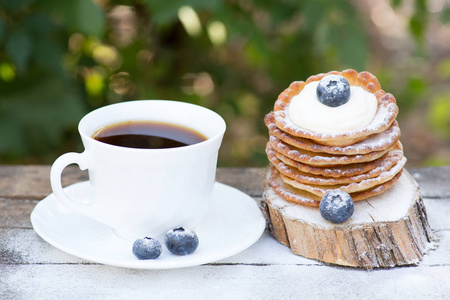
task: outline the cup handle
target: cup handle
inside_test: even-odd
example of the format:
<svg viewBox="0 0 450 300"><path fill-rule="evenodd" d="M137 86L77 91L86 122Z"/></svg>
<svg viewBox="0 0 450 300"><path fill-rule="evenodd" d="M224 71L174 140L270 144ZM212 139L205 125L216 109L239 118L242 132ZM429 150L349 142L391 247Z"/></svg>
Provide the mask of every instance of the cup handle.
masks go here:
<svg viewBox="0 0 450 300"><path fill-rule="evenodd" d="M64 191L62 185L61 180L62 172L68 165L73 164L77 164L81 170L87 169L87 157L86 152L80 153L70 152L60 156L60 157L56 159L51 168L50 176L51 186L54 194L58 201L65 206L78 211L82 211L89 206L93 202L87 203L77 201L68 197Z"/></svg>

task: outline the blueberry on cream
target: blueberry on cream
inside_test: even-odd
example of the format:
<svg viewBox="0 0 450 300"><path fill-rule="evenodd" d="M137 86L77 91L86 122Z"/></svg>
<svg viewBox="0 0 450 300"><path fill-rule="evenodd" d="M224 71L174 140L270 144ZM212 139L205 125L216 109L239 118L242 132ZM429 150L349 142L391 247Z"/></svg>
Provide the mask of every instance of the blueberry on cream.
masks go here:
<svg viewBox="0 0 450 300"><path fill-rule="evenodd" d="M329 75L322 78L319 83L316 90L317 96L319 101L324 104L331 107L335 107L340 106L348 102L350 95L350 85L346 78L340 75Z"/></svg>
<svg viewBox="0 0 450 300"><path fill-rule="evenodd" d="M319 81L313 81L306 84L298 95L293 96L287 109L287 114L294 125L298 127L315 133L326 134L338 134L347 133L364 129L371 123L375 116L378 108L378 101L375 95L365 90L361 87L349 85L347 80L342 75L329 75L324 77Z"/></svg>

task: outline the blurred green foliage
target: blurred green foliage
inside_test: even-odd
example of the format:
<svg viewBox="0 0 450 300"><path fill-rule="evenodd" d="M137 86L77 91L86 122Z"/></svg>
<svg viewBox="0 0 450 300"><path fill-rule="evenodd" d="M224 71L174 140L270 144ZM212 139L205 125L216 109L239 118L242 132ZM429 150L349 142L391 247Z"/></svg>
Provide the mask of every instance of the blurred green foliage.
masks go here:
<svg viewBox="0 0 450 300"><path fill-rule="evenodd" d="M79 120L88 111L107 104L134 99L171 99L195 103L215 110L227 120L228 128L221 152L220 164L228 166L259 166L267 164L264 152L267 134L263 122L264 115L271 110L277 95L293 81L306 79L309 75L336 69L354 68L359 71L379 63L369 41L368 29L354 1L338 0L332 1L318 0L314 1L272 0L250 1L216 0L181 1L153 0L69 0L63 1L41 0L0 0L0 163L50 163L63 152L83 150L75 128ZM428 83L423 75L408 73L403 83L397 88L399 104L407 106L419 101L427 91ZM409 23L411 35L416 39L419 56L427 21L426 0L416 0ZM443 134L449 135L449 116L441 114L441 107L450 108L450 98L439 98L431 112L434 126L448 128ZM386 69L374 67L382 83L394 88L398 83ZM449 21L449 8L442 15L442 21ZM443 67L444 76L449 76L449 65ZM404 1L391 1L394 9Z"/></svg>

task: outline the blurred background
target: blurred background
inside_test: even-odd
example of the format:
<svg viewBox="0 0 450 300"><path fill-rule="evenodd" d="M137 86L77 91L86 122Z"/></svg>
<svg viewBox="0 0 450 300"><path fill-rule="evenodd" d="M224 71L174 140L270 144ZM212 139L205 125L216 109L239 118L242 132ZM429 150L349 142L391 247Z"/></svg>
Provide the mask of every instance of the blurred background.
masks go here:
<svg viewBox="0 0 450 300"><path fill-rule="evenodd" d="M264 115L272 110L275 99L292 81L303 80L312 74L350 68L360 71L367 70L377 76L384 90L395 95L400 108L399 121L409 167L450 164L450 1L442 0L353 0L316 1L272 0L200 0L196 1L166 0L13 0L0 0L0 164L50 164L62 153L83 150L77 131L77 124L83 115L96 108L121 101L140 99L173 99L197 104L213 109L224 117L228 127L219 158L219 166L266 166L267 160L264 151L268 133L263 122Z"/></svg>

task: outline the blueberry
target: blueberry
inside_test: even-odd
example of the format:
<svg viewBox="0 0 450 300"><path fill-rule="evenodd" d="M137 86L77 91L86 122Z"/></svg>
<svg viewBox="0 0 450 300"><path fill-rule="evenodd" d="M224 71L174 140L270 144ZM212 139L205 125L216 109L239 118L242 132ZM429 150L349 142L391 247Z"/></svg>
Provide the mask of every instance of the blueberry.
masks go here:
<svg viewBox="0 0 450 300"><path fill-rule="evenodd" d="M342 223L349 219L353 215L354 209L354 205L353 200L349 194L345 192L338 190L334 190L329 192L324 196L322 197L319 208L321 214L323 218L333 223Z"/></svg>
<svg viewBox="0 0 450 300"><path fill-rule="evenodd" d="M317 87L316 93L320 102L328 106L333 107L337 107L347 103L350 97L350 85L346 78L340 75L327 75L321 79Z"/></svg>
<svg viewBox="0 0 450 300"><path fill-rule="evenodd" d="M134 242L132 250L133 253L137 258L142 260L155 259L159 257L161 253L161 244L156 240L152 238L146 237L142 239L138 239Z"/></svg>
<svg viewBox="0 0 450 300"><path fill-rule="evenodd" d="M193 253L197 248L199 244L198 238L195 232L188 229L184 229L183 227L179 227L169 230L165 235L164 239L166 246L171 253L178 255L184 255Z"/></svg>

